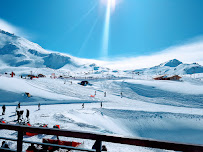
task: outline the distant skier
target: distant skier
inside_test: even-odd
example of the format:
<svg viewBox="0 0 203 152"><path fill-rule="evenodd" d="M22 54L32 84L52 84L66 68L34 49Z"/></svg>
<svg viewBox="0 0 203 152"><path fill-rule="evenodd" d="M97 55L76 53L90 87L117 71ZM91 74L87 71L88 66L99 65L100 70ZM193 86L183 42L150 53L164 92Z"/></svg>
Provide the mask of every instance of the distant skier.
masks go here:
<svg viewBox="0 0 203 152"><path fill-rule="evenodd" d="M9 75L11 75L11 77L15 76L15 73L13 72Z"/></svg>
<svg viewBox="0 0 203 152"><path fill-rule="evenodd" d="M70 82L71 84L72 86L72 81Z"/></svg>
<svg viewBox="0 0 203 152"><path fill-rule="evenodd" d="M101 109L102 107L102 101L101 103Z"/></svg>
<svg viewBox="0 0 203 152"><path fill-rule="evenodd" d="M4 104L2 107L2 115L5 115L5 110L6 108Z"/></svg>
<svg viewBox="0 0 203 152"><path fill-rule="evenodd" d="M18 108L20 109L20 101L18 104Z"/></svg>
<svg viewBox="0 0 203 152"><path fill-rule="evenodd" d="M84 107L84 102L82 105L82 110Z"/></svg>
<svg viewBox="0 0 203 152"><path fill-rule="evenodd" d="M121 99L123 97L123 93L121 91Z"/></svg>
<svg viewBox="0 0 203 152"><path fill-rule="evenodd" d="M26 109L26 116L28 123L29 121L29 115L30 113L28 109Z"/></svg>
<svg viewBox="0 0 203 152"><path fill-rule="evenodd" d="M38 105L38 110L40 110L40 102Z"/></svg>
<svg viewBox="0 0 203 152"><path fill-rule="evenodd" d="M106 97L106 92L104 92L104 97Z"/></svg>

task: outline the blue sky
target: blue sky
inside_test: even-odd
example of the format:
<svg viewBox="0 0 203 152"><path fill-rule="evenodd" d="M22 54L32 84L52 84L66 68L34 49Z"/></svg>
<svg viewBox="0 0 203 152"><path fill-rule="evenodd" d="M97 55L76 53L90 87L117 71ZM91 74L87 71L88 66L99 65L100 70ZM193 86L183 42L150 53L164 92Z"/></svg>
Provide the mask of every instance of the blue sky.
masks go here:
<svg viewBox="0 0 203 152"><path fill-rule="evenodd" d="M102 50L104 29L107 5L101 3L102 0L35 0L7 0L0 2L0 18L12 25L19 28L30 40L37 43L46 49L47 49L70 54L74 56L85 58L98 59L102 58ZM125 57L134 57L153 54L171 46L178 45L196 37L203 36L203 0L115 0L120 3L117 4L114 12L111 12L110 27L109 26L108 58Z"/></svg>

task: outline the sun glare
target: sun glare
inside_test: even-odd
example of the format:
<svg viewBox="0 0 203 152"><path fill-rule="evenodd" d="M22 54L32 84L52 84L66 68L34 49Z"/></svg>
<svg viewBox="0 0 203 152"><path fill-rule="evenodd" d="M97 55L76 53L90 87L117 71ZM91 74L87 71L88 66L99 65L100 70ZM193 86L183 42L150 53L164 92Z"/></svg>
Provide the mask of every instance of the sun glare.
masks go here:
<svg viewBox="0 0 203 152"><path fill-rule="evenodd" d="M115 9L116 4L116 0L101 0L102 4L109 6L110 6L110 7L113 12Z"/></svg>
<svg viewBox="0 0 203 152"><path fill-rule="evenodd" d="M108 57L109 45L110 28L111 16L111 15L115 10L116 5L118 0L101 0L102 4L106 5L106 12L104 24L104 30L103 34L102 51L101 49L102 56L103 58L107 58Z"/></svg>

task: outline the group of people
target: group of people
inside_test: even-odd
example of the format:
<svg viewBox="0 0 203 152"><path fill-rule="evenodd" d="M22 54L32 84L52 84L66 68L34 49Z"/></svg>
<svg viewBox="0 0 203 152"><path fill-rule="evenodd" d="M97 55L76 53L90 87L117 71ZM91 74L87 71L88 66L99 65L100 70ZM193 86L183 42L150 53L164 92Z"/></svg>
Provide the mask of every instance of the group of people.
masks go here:
<svg viewBox="0 0 203 152"><path fill-rule="evenodd" d="M19 122L23 120L23 116L24 110L22 110L21 111L20 106L21 108L20 101L16 107L16 110L15 115L17 115L17 122ZM26 110L26 118L29 123L29 121L30 112L27 108ZM2 115L5 115L6 107L4 104L2 107ZM38 105L38 110L40 110L40 102Z"/></svg>
<svg viewBox="0 0 203 152"><path fill-rule="evenodd" d="M24 110L20 110L20 104L19 102L16 108L17 120L19 122L23 120L23 116ZM27 108L26 110L26 119L28 123L29 121L30 112ZM40 110L40 102L38 105L38 110Z"/></svg>

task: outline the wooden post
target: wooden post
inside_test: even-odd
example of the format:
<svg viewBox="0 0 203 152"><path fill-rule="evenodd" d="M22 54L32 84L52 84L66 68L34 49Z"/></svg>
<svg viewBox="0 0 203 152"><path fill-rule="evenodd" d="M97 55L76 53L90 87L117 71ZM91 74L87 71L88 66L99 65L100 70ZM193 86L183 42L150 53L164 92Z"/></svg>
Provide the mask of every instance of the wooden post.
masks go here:
<svg viewBox="0 0 203 152"><path fill-rule="evenodd" d="M23 132L22 131L18 131L18 135L17 144L17 152L22 152L23 140Z"/></svg>
<svg viewBox="0 0 203 152"><path fill-rule="evenodd" d="M96 146L95 144L96 148L96 152L101 152L102 142L103 141L97 140L96 141Z"/></svg>

